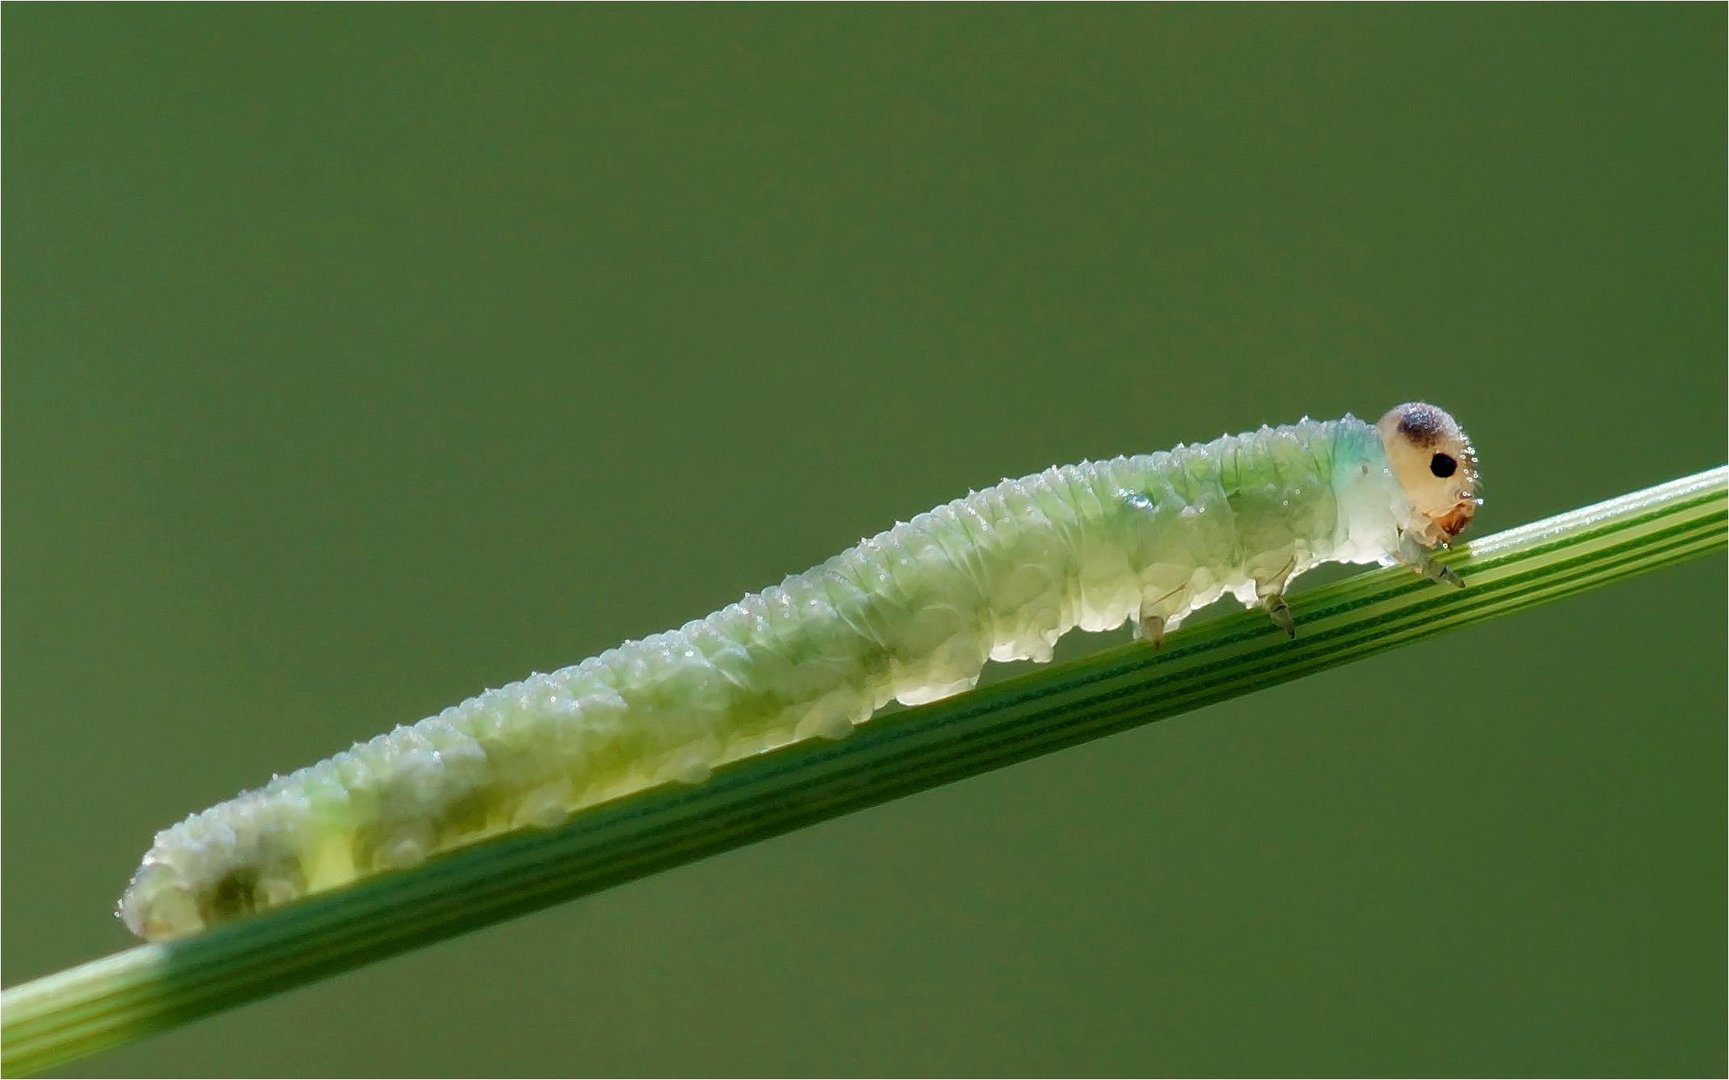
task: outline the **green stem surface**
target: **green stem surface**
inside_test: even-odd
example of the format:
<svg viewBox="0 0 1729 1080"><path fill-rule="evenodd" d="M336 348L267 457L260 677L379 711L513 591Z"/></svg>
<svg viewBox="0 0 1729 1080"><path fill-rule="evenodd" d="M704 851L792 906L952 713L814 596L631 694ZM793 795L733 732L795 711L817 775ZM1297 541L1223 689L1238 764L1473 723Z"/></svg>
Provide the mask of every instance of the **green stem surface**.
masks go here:
<svg viewBox="0 0 1729 1080"><path fill-rule="evenodd" d="M1298 637L1291 642L1259 612L1243 612L1176 635L1161 650L1130 643L933 703L875 718L843 742L809 741L720 768L702 785L659 787L584 811L556 829L511 834L172 943L141 946L9 989L0 996L0 1063L10 1076L38 1071L378 959L826 819L1357 660L1442 633L1725 549L1729 467L1721 467L1465 544L1442 557L1469 585L1460 591L1395 568L1364 573L1302 596Z"/></svg>

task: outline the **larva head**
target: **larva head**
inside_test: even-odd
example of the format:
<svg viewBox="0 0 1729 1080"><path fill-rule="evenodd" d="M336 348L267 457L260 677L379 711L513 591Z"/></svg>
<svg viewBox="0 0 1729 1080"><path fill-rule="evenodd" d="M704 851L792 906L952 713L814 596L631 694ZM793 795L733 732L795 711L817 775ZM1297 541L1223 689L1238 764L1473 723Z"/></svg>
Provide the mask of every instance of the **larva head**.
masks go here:
<svg viewBox="0 0 1729 1080"><path fill-rule="evenodd" d="M1452 417L1442 409L1425 403L1405 403L1387 412L1376 425L1386 451L1391 470L1416 513L1416 530L1425 544L1433 547L1455 537L1469 525L1482 501L1478 495L1479 479L1475 453L1467 436Z"/></svg>

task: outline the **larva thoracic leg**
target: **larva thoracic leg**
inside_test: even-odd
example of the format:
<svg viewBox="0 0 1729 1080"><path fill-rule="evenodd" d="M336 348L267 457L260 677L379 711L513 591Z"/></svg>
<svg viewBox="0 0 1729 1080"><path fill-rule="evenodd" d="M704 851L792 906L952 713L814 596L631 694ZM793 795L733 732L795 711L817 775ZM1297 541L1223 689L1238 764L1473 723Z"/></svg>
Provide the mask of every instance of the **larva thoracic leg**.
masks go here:
<svg viewBox="0 0 1729 1080"><path fill-rule="evenodd" d="M1355 419L1300 422L1158 453L1053 468L972 493L879 534L816 567L672 631L625 644L570 667L487 692L198 814L156 836L118 910L131 930L153 939L175 936L516 829L553 826L578 809L660 783L701 783L715 766L796 740L843 737L891 699L916 705L974 686L986 660L1049 659L1058 637L1072 629L1106 630L1130 621L1155 646L1191 612L1227 594L1294 630L1284 591L1291 579L1321 562L1402 563L1441 581L1459 581L1430 554L1465 527L1477 507L1475 457L1451 416L1413 403L1391 411L1374 426Z"/></svg>
<svg viewBox="0 0 1729 1080"><path fill-rule="evenodd" d="M1274 623L1282 629L1288 637L1294 638L1296 634L1295 621L1289 606L1281 592L1272 592L1263 596L1261 600L1262 606Z"/></svg>
<svg viewBox="0 0 1729 1080"><path fill-rule="evenodd" d="M1464 587L1464 582L1453 570L1435 559L1433 551L1422 546L1411 533L1405 533L1400 536L1398 548L1394 555L1397 562L1410 568L1419 574L1456 587Z"/></svg>

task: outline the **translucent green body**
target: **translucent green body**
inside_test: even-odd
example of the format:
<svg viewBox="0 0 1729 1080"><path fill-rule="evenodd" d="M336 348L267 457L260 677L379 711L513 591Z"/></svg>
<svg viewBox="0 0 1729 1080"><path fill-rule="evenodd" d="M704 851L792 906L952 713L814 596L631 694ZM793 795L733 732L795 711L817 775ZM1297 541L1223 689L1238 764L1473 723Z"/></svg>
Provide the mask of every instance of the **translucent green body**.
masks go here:
<svg viewBox="0 0 1729 1080"><path fill-rule="evenodd" d="M1300 423L1153 454L1055 468L971 494L869 539L821 565L674 631L631 642L574 666L495 689L205 811L158 835L119 907L132 930L151 939L172 936L511 830L556 824L574 810L659 782L700 782L715 765L806 737L841 737L893 698L912 705L972 687L986 659L1048 659L1056 639L1071 628L1106 630L1136 617L1174 627L1186 614L1228 593L1251 605L1319 562L1392 562L1412 511L1392 476L1376 429L1349 416L1337 421Z"/></svg>

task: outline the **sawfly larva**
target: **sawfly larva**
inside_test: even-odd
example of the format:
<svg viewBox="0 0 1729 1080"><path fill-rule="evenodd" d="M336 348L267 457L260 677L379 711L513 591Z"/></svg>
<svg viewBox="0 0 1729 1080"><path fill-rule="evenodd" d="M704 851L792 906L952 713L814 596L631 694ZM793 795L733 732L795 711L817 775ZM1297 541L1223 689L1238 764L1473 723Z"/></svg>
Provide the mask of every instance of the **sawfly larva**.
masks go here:
<svg viewBox="0 0 1729 1080"><path fill-rule="evenodd" d="M1189 613L1228 593L1295 633L1283 592L1293 577L1323 562L1402 564L1443 582L1462 583L1430 554L1466 528L1479 505L1476 455L1455 420L1437 407L1413 402L1391 410L1374 426L1353 417L1270 428L1162 452L1054 468L976 492L904 522L799 575L684 626L483 694L220 804L158 834L118 907L126 926L148 939L170 938L519 828L554 826L578 809L662 782L700 783L714 766L801 739L844 736L892 699L915 705L972 688L986 660L1049 660L1056 639L1072 628L1103 631L1130 620L1154 645Z"/></svg>

